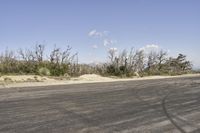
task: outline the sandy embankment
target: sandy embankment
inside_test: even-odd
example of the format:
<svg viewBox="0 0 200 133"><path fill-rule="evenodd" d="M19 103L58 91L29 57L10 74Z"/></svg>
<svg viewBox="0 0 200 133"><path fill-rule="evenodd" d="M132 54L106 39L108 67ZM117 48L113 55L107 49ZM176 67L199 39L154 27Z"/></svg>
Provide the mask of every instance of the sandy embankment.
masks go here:
<svg viewBox="0 0 200 133"><path fill-rule="evenodd" d="M24 75L6 76L1 76L0 79L0 88L20 87L37 86L41 86L58 85L73 84L88 83L107 82L125 81L134 80L140 80L159 79L170 78L183 77L200 76L200 74L191 74L176 76L151 76L139 78L138 77L130 78L124 78L122 79L118 78L104 77L94 74L86 74L88 75L83 75L79 77L75 78L71 78L70 80L55 78L42 76L30 75Z"/></svg>

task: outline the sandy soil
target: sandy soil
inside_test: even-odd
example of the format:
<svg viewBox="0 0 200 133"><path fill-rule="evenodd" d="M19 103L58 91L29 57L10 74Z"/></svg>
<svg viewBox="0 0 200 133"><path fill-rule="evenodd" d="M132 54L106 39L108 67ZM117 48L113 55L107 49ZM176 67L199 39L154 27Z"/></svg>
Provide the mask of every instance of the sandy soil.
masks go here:
<svg viewBox="0 0 200 133"><path fill-rule="evenodd" d="M124 79L109 77L103 77L99 75L93 74L87 74L76 78L71 78L70 80L53 78L43 76L29 75L23 75L1 76L0 79L0 88L4 88L19 87L38 86L43 86L56 85L75 84L87 83L106 82L112 82L121 81L138 80L144 80L157 79L170 78L183 77L200 76L200 74L191 74L176 76L151 76L139 78L138 77L130 78L122 78Z"/></svg>

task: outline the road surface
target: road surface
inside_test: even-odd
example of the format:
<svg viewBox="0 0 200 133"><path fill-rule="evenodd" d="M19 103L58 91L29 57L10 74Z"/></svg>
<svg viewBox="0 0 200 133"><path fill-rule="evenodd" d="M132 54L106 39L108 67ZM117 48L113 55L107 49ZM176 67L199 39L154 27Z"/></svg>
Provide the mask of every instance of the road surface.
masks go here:
<svg viewBox="0 0 200 133"><path fill-rule="evenodd" d="M54 86L42 87L16 88L8 88L0 89L0 133L113 133L111 132L118 133L200 133L200 77L187 77L183 78L159 79L154 80L132 81L115 82L105 83L98 83Z"/></svg>

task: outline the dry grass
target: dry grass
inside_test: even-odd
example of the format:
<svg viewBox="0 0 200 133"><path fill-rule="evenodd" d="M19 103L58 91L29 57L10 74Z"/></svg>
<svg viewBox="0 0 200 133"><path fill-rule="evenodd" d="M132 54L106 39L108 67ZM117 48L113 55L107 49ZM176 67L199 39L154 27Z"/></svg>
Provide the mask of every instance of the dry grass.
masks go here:
<svg viewBox="0 0 200 133"><path fill-rule="evenodd" d="M10 76L4 75L6 76L1 76L0 78L0 82L12 82L16 83L25 82L43 82L47 80L53 80L47 77L38 76L34 75L12 75L14 76L8 75Z"/></svg>

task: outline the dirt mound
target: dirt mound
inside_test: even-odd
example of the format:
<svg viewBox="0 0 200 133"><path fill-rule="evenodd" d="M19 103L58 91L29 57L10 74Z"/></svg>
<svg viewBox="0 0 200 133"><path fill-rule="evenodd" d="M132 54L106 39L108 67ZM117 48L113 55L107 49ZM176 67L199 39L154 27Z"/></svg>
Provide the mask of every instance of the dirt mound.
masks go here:
<svg viewBox="0 0 200 133"><path fill-rule="evenodd" d="M99 76L101 75L93 74L86 74L81 76L77 79L79 80L90 81L102 81L111 80L111 78L105 77Z"/></svg>

